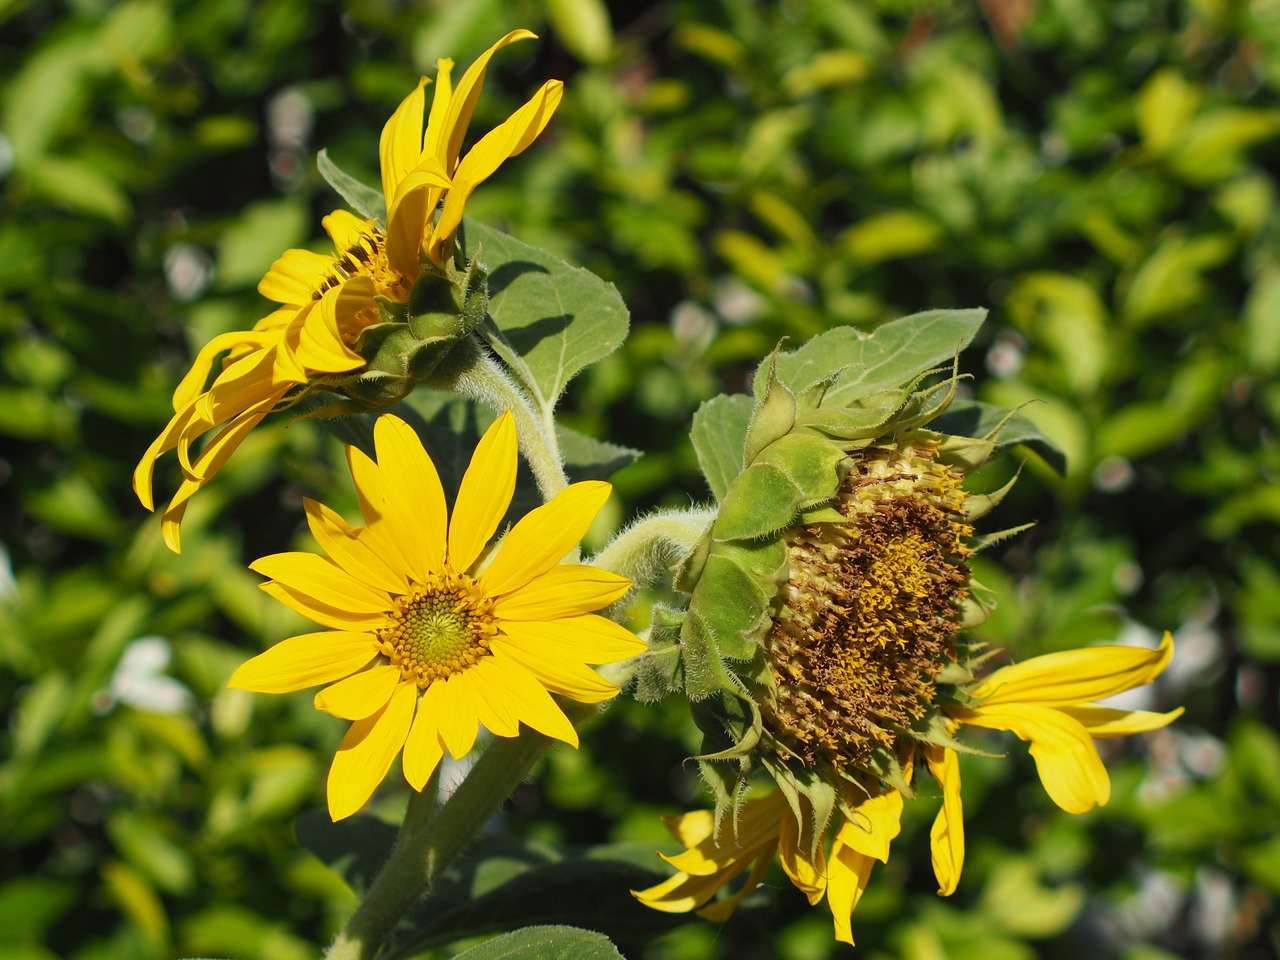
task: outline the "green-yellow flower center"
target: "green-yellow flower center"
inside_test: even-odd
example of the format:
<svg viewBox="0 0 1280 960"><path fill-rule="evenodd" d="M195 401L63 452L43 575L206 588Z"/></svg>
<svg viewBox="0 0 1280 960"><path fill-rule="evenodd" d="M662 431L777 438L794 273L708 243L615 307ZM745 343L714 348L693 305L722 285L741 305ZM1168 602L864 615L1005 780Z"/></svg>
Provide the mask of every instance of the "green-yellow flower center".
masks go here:
<svg viewBox="0 0 1280 960"><path fill-rule="evenodd" d="M968 572L963 562L970 552L963 539L971 533L961 510L965 495L958 476L935 461L931 447L900 448L892 445L855 452L849 476L833 504L848 520L789 530L785 533L791 571L766 641L766 653L776 692L761 703L765 723L782 750L810 765L825 765L850 774L864 768L877 747L893 751L898 735L924 717L934 700L936 677L944 664L956 658L957 607L967 594Z"/></svg>
<svg viewBox="0 0 1280 960"><path fill-rule="evenodd" d="M413 593L399 597L378 636L383 654L400 669L403 677L424 689L435 681L466 670L490 653L489 641L497 630L492 601L470 576L446 573L433 576Z"/></svg>

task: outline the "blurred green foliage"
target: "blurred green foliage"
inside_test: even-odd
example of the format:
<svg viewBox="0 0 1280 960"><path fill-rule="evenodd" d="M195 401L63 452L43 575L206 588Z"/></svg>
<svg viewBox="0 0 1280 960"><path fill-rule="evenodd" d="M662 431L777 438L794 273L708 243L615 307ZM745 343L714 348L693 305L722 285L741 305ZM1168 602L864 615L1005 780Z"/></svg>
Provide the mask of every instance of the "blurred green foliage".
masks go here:
<svg viewBox="0 0 1280 960"><path fill-rule="evenodd" d="M567 424L647 455L617 475L615 517L707 495L686 435L697 404L724 389L742 390L745 372L784 335L797 341L837 323L868 327L918 309L989 306L981 345L962 359L977 398L1024 409L1069 456L1065 478L1032 458L998 521L1040 525L980 559L975 571L1002 601L981 635L1022 655L1119 637L1137 643L1174 629L1179 656L1143 706L1188 705L1183 721L1139 743L1112 741L1113 803L1081 819L1052 809L1025 755L963 758L970 859L957 895L935 898L926 842L931 804L912 804L889 865L878 871L854 921L861 952L870 958L1267 957L1280 951L1280 447L1280 217L1280 4L1273 0L789 0L783 3L676 0L644 7L587 0L433 2L12 0L0 4L0 424L0 534L10 562L0 573L0 689L10 717L0 739L0 954L20 960L107 960L200 955L312 958L356 901L349 887L294 839L294 821L314 806L342 725L314 711L307 697L258 698L223 688L232 668L302 625L259 592L245 562L304 539L301 495L353 502L337 445L313 424L260 428L187 515L182 557L169 555L128 488L132 465L167 418L171 391L198 346L264 312L253 285L284 247L316 241L319 217L339 204L315 173L314 151L325 146L343 167L372 180L381 120L439 55L465 62L505 30L524 24L545 37L537 51L496 61L476 126L502 117L545 77L565 78L569 93L547 136L472 199L467 212L614 281L633 313L632 338L569 391ZM697 743L683 709L619 703L587 735L582 752L556 751L510 805L507 825L534 843L663 842L656 815L703 803L688 757ZM685 924L629 956L834 957L829 923L788 888L757 897L724 928ZM981 479L994 488L1015 469L1005 463Z"/></svg>

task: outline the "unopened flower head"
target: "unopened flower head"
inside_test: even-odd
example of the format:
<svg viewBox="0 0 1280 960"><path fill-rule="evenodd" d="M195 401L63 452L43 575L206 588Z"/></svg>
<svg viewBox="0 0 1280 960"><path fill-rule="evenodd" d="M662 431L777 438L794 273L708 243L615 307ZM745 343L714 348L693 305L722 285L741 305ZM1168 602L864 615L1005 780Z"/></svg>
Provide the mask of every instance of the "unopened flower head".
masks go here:
<svg viewBox="0 0 1280 960"><path fill-rule="evenodd" d="M681 674L705 738L701 768L715 796L717 809L670 819L667 827L687 851L669 860L678 871L669 881L635 895L653 908L724 919L764 875L775 856L812 904L827 899L838 939L852 943L851 915L877 861L886 863L905 801L914 797L919 773L927 770L944 797L930 837L940 894L955 890L965 856L957 751L965 725L1008 730L1031 742L1042 783L1062 809L1080 813L1109 799L1109 784L1092 739L1156 729L1179 715L1111 710L1092 702L1154 679L1173 654L1168 636L1158 651L1109 646L1041 657L979 677L990 654L962 633L985 618L988 606L966 563L980 544L971 526L1007 492L971 496L962 483L999 445L1000 424L982 437L951 436L933 427L954 400L956 377L923 389L919 379L892 391L828 402L829 379L794 390L775 376L771 361L746 434L743 467L721 498L719 515L678 575L677 584L691 594L679 635ZM765 772L774 792L747 795L756 772ZM712 902L725 885L749 870L747 881L729 896Z"/></svg>
<svg viewBox="0 0 1280 960"><path fill-rule="evenodd" d="M508 412L485 433L464 476L451 518L438 474L411 427L391 415L380 416L375 427L376 463L353 447L347 451L366 527L353 527L321 503L306 501L309 528L329 558L307 553L276 554L256 561L251 568L270 578L263 590L329 631L288 638L240 667L229 681L232 687L279 694L325 684L314 700L319 709L352 722L327 778L329 811L335 820L351 815L368 800L402 749L404 775L414 789L421 790L447 751L459 760L472 749L480 726L503 738L517 736L521 724L576 747L577 732L550 694L589 704L612 698L619 689L587 666L624 660L645 649L642 641L614 622L593 612L623 596L631 582L591 565L559 562L574 549L611 491L599 480L574 483L516 523L496 548L487 546L511 503L517 467L515 426Z"/></svg>
<svg viewBox="0 0 1280 960"><path fill-rule="evenodd" d="M452 347L480 322L488 305L484 270L476 263L455 264L455 239L468 197L508 158L523 152L543 130L560 102L564 84L551 79L514 114L475 143L464 156L461 150L493 53L513 42L534 37L528 30L514 30L493 45L452 85L452 60L441 59L428 111L426 92L430 79L422 78L385 125L380 142L381 194L365 187L377 209L362 217L340 209L322 220L335 248L331 255L297 249L285 252L260 283L259 292L280 306L249 330L219 335L202 349L173 396L174 416L143 456L134 474L134 490L145 507L153 510L152 475L157 458L176 449L184 477L161 523L165 541L175 552L180 549L179 529L189 499L218 472L246 436L271 412L293 406L312 394L330 395L332 401L306 415L332 415L381 407L399 400L439 365ZM216 434L194 458L191 445L216 428Z"/></svg>

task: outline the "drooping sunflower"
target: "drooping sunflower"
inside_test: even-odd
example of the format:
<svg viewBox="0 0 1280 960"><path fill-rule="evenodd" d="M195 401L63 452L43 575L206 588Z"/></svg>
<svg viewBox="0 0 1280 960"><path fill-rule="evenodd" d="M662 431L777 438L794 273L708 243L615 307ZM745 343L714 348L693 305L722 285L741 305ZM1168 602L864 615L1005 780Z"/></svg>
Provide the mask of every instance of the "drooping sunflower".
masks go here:
<svg viewBox="0 0 1280 960"><path fill-rule="evenodd" d="M366 527L351 527L325 505L309 500L304 504L311 531L329 557L297 552L267 556L250 567L270 579L262 589L309 619L331 630L288 638L239 667L228 685L264 693L285 693L325 684L314 700L319 709L352 722L332 764L327 782L328 810L335 821L353 814L368 800L402 749L404 778L420 791L446 752L460 759L472 749L480 726L501 737L516 737L521 724L576 747L577 732L550 694L589 704L614 697L619 689L586 665L623 661L644 649L643 641L596 611L624 595L629 580L590 565L559 562L572 551L611 492L607 482L576 482L517 522L496 547L487 547L510 503L516 479L517 445L513 418L506 412L484 434L463 477L451 518L438 474L413 430L400 419L384 414L375 424L376 463L354 447L347 451Z"/></svg>
<svg viewBox="0 0 1280 960"><path fill-rule="evenodd" d="M382 130L380 154L385 221L364 219L339 209L322 220L336 248L332 256L290 249L275 263L258 287L261 293L281 306L250 329L214 337L199 353L174 395L174 416L142 457L134 473L134 490L145 508L154 509L152 490L154 465L161 455L176 448L184 478L163 516L162 531L169 548L180 552L180 524L190 498L218 472L249 432L271 412L292 405L314 390L339 392L359 377L385 343L421 347L422 337L409 338L409 299L421 280L442 282L451 271L454 240L469 195L508 158L522 152L546 126L562 97L563 83L548 80L529 101L459 158L491 56L505 45L535 36L525 29L506 34L467 69L455 89L451 82L452 60L440 59L434 96L424 121L426 77L402 102ZM395 401L412 386L412 370L377 370L376 380L395 379L396 387L358 393L369 407ZM191 447L200 437L222 427L193 460ZM226 353L211 385L205 388L219 356ZM374 326L380 334L361 337Z"/></svg>
<svg viewBox="0 0 1280 960"><path fill-rule="evenodd" d="M735 829L716 830L712 811L698 811L665 821L674 838L689 849L666 860L679 871L669 880L634 895L646 905L669 913L697 910L700 916L716 921L727 919L741 900L761 883L776 854L792 883L815 905L825 896L833 916L836 939L853 944L851 916L868 883L874 862L888 862L890 842L898 835L906 791L865 779L859 786L849 783L828 827L813 836L820 815L806 793L797 793L794 811L782 789L741 805ZM1166 667L1174 650L1168 633L1157 650L1111 645L1049 654L998 670L968 690L974 706L945 705L943 712L953 729L966 725L1008 730L1029 741L1042 783L1056 804L1070 813L1082 813L1108 802L1111 786L1092 739L1140 733L1165 726L1183 712L1124 711L1092 703L1151 681ZM955 748L914 744L904 737L899 762L903 782L912 783L912 769L922 758L944 799L931 829L932 862L941 895L951 895L959 884L965 849L959 768ZM750 877L734 893L713 903L715 895L750 867ZM892 686L881 679L881 691L892 698ZM831 836L831 855L826 854L823 831ZM850 647L862 647L858 637L848 637Z"/></svg>
<svg viewBox="0 0 1280 960"><path fill-rule="evenodd" d="M1153 680L1173 656L1168 635L1159 650L1107 647L1056 653L983 675L992 653L963 632L986 618L987 603L967 564L981 543L971 525L996 505L1006 491L972 496L962 482L999 447L999 435L1011 417L971 404L962 423L989 416L994 426L982 436L949 435L939 429L954 401L956 376L921 389L928 359L859 394L872 363L887 364L891 345L923 342L936 315L898 320L859 340L866 363L833 364L820 336L792 356L777 354L761 370L738 473L722 483L717 517L677 574L677 586L691 594L677 636L653 637L655 651L679 650L655 661L680 664L669 683L688 692L704 739L701 766L717 808L671 819L667 828L688 850L670 859L677 875L635 896L653 908L723 920L762 878L775 857L813 905L826 897L838 939L852 943L851 917L876 861L886 862L905 801L914 797L926 769L944 798L930 837L940 894L955 891L965 857L958 758L968 726L1011 731L1030 743L1042 782L1057 805L1077 814L1109 800L1109 784L1092 739L1157 729L1181 714L1109 710L1093 702ZM750 869L744 886L713 902L726 885ZM772 783L772 792L757 796L760 780Z"/></svg>

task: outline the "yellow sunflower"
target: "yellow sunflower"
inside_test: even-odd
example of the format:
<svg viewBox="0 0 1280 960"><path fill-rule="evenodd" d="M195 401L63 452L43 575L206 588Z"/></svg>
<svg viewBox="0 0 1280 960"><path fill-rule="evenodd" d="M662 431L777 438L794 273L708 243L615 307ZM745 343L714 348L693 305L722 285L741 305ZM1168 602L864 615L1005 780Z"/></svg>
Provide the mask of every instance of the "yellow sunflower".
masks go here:
<svg viewBox="0 0 1280 960"><path fill-rule="evenodd" d="M463 477L451 519L438 473L411 427L391 415L380 416L375 427L376 462L349 446L348 457L366 527L351 527L324 505L308 500L305 507L311 531L329 558L298 552L267 556L250 567L268 578L264 591L328 630L287 639L242 665L229 680L230 687L277 694L325 684L314 700L319 709L352 722L331 766L326 793L334 821L353 814L367 801L403 748L403 773L412 787L420 791L446 752L460 759L472 749L480 726L501 737L517 737L521 724L576 747L577 732L550 694L589 704L616 696L618 688L586 665L623 661L644 649L643 642L614 622L593 612L623 596L629 580L589 565L559 562L573 550L610 493L610 485L597 481L576 482L517 522L496 547L486 549L511 501L517 470L516 432L511 414L505 413L485 432Z"/></svg>
<svg viewBox="0 0 1280 960"><path fill-rule="evenodd" d="M387 212L386 226L337 210L322 220L337 249L332 257L303 250L287 250L259 284L260 293L282 305L249 330L220 335L202 349L173 396L174 416L142 457L133 476L134 489L145 509L154 510L152 487L155 461L176 448L184 478L163 516L162 531L167 546L180 552L180 524L190 497L215 475L246 436L268 413L299 400L309 385L363 368L367 360L353 348L362 329L384 318L379 310L402 311L423 270L437 270L449 256L468 196L506 160L524 150L545 127L562 97L563 83L549 80L524 106L478 141L460 161L459 154L493 53L514 41L535 37L529 30L516 30L496 42L465 73L455 89L451 82L452 60L440 60L435 93L424 125L426 77L401 104L383 128L380 144L381 177ZM193 462L190 446L218 426L220 430ZM227 354L210 387L205 388L219 355ZM437 221L432 223L433 213L444 201Z"/></svg>
<svg viewBox="0 0 1280 960"><path fill-rule="evenodd" d="M687 851L665 859L679 871L669 880L633 895L648 906L670 913L694 910L707 919L726 920L743 897L759 886L776 853L791 881L815 905L825 896L833 915L836 939L852 944L851 915L867 885L874 861L888 861L890 842L898 835L904 793L881 784L872 795L856 795L850 784L829 829L831 852L811 834L816 819L814 807L802 792L791 807L780 790L742 805L735 826L715 831L712 812L699 811L666 820L668 829ZM1041 781L1054 802L1067 812L1080 813L1109 802L1110 784L1092 739L1139 733L1163 727L1182 713L1181 708L1165 713L1111 709L1092 702L1150 682L1168 665L1173 653L1172 637L1167 632L1157 650L1123 646L1106 646L1050 654L997 670L970 689L973 705L944 707L949 727L976 726L1011 731L1030 743ZM934 744L911 744L899 758L905 782L921 758L942 790L943 802L931 830L932 860L941 895L950 895L957 887L965 855L959 771L955 749ZM750 867L752 871L745 884L729 896L712 903L717 893Z"/></svg>

